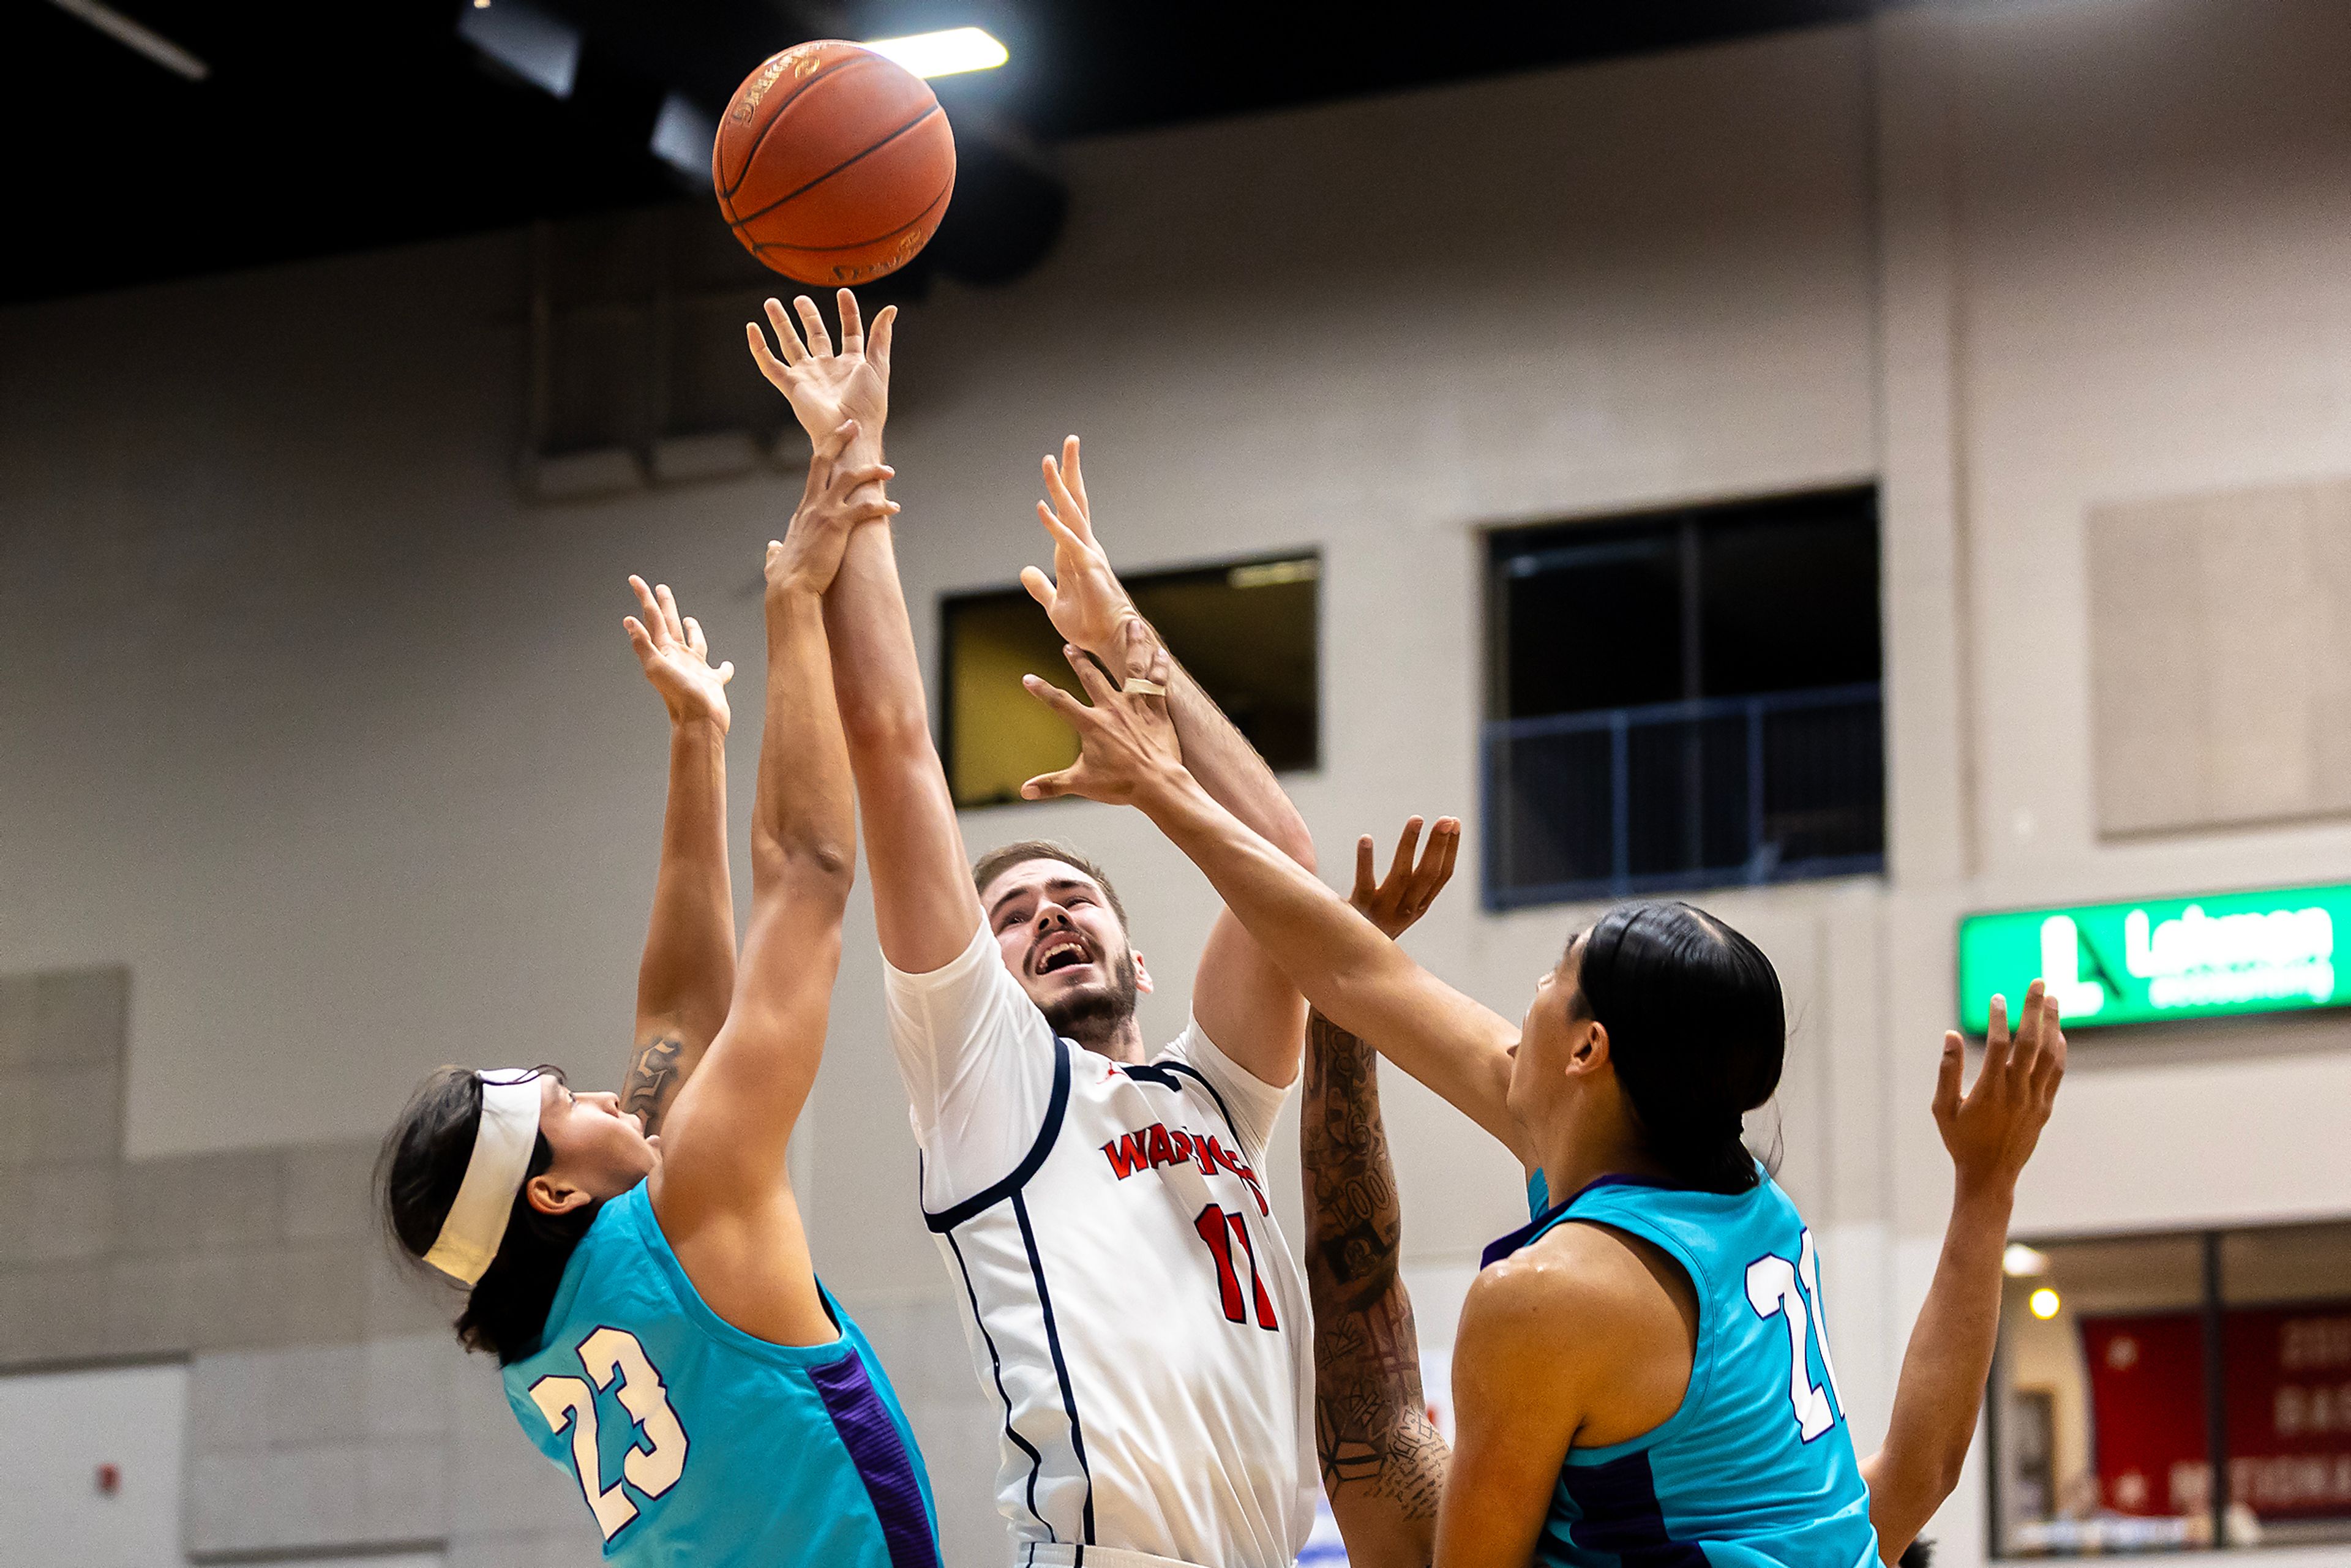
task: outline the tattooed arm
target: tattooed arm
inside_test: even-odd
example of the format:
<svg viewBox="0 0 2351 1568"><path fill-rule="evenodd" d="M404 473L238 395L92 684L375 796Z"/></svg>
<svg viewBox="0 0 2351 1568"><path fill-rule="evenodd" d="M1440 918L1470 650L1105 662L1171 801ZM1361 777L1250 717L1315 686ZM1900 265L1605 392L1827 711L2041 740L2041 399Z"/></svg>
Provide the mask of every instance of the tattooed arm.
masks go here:
<svg viewBox="0 0 2351 1568"><path fill-rule="evenodd" d="M669 784L656 887L640 971L630 1066L621 1092L622 1108L643 1116L647 1134L658 1134L675 1093L726 1018L735 977L735 933L726 838L725 740L730 716L723 688L734 671L731 663L711 668L701 628L692 617L682 617L666 585L649 591L642 579L631 578L644 618L624 621L631 643L671 716Z"/></svg>
<svg viewBox="0 0 2351 1568"><path fill-rule="evenodd" d="M1361 1568L1423 1568L1432 1561L1437 1508L1450 1452L1427 1415L1411 1301L1400 1275L1401 1210L1378 1100L1375 1051L1317 1013L1310 1014L1301 1127L1301 1157L1307 1190L1307 1272L1315 1322L1317 1443L1325 1488L1352 1562ZM1416 870L1412 856L1421 821L1408 823L1388 880L1373 886L1370 838L1359 840L1354 904L1393 938L1419 916L1448 877L1458 836L1458 822L1441 819Z"/></svg>
<svg viewBox="0 0 2351 1568"><path fill-rule="evenodd" d="M1376 1052L1315 1012L1310 1015L1301 1124L1301 1155L1308 1191L1307 1272L1314 1316L1317 1445L1327 1494L1352 1562L1364 1568L1423 1568L1432 1561L1437 1515L1449 1449L1426 1414L1412 1305L1399 1271L1401 1217L1377 1097Z"/></svg>

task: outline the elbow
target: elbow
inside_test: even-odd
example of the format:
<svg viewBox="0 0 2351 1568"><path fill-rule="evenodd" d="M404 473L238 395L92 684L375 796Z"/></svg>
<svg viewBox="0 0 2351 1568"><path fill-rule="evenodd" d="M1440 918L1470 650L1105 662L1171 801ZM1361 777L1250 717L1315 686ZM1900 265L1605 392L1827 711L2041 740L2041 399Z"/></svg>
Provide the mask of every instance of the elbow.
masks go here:
<svg viewBox="0 0 2351 1568"><path fill-rule="evenodd" d="M866 757L899 757L918 751L926 756L933 747L926 714L919 700L911 703L880 695L852 695L840 708L845 738L852 754Z"/></svg>
<svg viewBox="0 0 2351 1568"><path fill-rule="evenodd" d="M776 839L762 838L754 843L754 873L757 883L786 892L793 897L822 898L845 907L854 883L855 855L852 841L813 832Z"/></svg>

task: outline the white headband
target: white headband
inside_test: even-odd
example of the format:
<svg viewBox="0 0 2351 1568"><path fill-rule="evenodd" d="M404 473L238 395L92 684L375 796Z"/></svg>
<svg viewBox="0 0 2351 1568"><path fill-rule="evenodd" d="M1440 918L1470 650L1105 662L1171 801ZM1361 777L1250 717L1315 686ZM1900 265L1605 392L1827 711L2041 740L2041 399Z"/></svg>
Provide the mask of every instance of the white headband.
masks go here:
<svg viewBox="0 0 2351 1568"><path fill-rule="evenodd" d="M469 1287L478 1281L496 1257L507 1228L515 1197L523 1186L538 1134L542 1093L537 1069L481 1070L482 1106L476 1134L459 1191L424 1261Z"/></svg>

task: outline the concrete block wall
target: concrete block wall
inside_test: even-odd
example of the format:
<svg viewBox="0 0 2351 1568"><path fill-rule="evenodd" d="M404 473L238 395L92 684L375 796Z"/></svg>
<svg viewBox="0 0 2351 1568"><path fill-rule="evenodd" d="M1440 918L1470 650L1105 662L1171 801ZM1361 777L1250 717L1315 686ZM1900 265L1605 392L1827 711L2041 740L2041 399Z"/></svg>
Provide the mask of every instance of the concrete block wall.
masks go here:
<svg viewBox="0 0 2351 1568"><path fill-rule="evenodd" d="M284 1561L301 1553L418 1554L453 1568L590 1568L602 1555L574 1483L518 1437L491 1361L462 1352L448 1329L455 1297L398 1264L379 1237L370 1188L376 1145L360 1140L131 1160L122 1157L122 1082L131 979L127 967L112 966L0 977L0 1370L185 1356L190 1361L182 1547L194 1561ZM971 1377L961 1328L949 1301L882 1294L843 1299L889 1365L935 1480L946 1561L977 1566L1001 1555L1002 1527L993 1503L997 1421Z"/></svg>

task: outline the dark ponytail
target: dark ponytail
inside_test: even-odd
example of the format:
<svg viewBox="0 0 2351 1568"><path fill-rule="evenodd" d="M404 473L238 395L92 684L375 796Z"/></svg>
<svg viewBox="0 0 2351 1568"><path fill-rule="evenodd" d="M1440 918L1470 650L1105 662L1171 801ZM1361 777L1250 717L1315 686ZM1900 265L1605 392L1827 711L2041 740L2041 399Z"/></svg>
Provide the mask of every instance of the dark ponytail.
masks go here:
<svg viewBox="0 0 2351 1568"><path fill-rule="evenodd" d="M1784 1005L1778 977L1768 958L1747 937L1687 904L1661 902L1617 904L1577 940L1581 949L1578 989L1586 1012L1607 1030L1612 1061L1650 1154L1681 1184L1719 1193L1742 1193L1757 1185L1756 1163L1742 1143L1742 1114L1769 1100L1780 1079L1785 1047Z"/></svg>
<svg viewBox="0 0 2351 1568"><path fill-rule="evenodd" d="M387 1134L377 1162L376 1186L391 1236L407 1259L419 1264L434 1245L461 1186L480 1123L482 1083L472 1069L444 1065L424 1080ZM562 1215L542 1214L518 1189L497 1255L473 1289L454 1327L467 1350L493 1353L504 1365L535 1351L566 1266L601 1205L593 1203ZM538 1134L525 1179L542 1174L553 1165L552 1145Z"/></svg>

